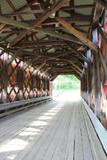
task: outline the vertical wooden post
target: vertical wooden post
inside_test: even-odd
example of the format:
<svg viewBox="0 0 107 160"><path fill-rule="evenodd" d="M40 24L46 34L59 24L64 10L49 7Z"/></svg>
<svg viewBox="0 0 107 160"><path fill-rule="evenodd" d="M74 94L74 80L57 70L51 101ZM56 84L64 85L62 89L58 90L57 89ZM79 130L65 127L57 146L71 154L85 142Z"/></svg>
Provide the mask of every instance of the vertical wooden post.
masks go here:
<svg viewBox="0 0 107 160"><path fill-rule="evenodd" d="M43 85L44 87L44 91L45 95L44 96L47 94L45 93L46 91L46 83L45 85L46 81L46 77L44 77Z"/></svg>
<svg viewBox="0 0 107 160"><path fill-rule="evenodd" d="M49 81L48 79L48 85L49 83L48 87L49 85L49 96L52 96L52 81Z"/></svg>
<svg viewBox="0 0 107 160"><path fill-rule="evenodd" d="M98 54L94 54L94 60L93 64L94 70L94 77L95 91L95 112L96 116L99 116L100 110L100 104L101 90L100 74L99 71L99 58Z"/></svg>
<svg viewBox="0 0 107 160"><path fill-rule="evenodd" d="M85 97L87 104L88 102L88 75L86 70L85 77Z"/></svg>
<svg viewBox="0 0 107 160"><path fill-rule="evenodd" d="M3 55L3 63L2 76L3 74L2 79L2 103L6 103L7 101L7 92L8 78L8 67L7 63L8 55L9 54L5 53Z"/></svg>
<svg viewBox="0 0 107 160"><path fill-rule="evenodd" d="M86 75L86 85L87 83L86 90L86 95L88 105L89 103L89 68L87 68Z"/></svg>
<svg viewBox="0 0 107 160"><path fill-rule="evenodd" d="M88 103L90 107L91 105L91 99L92 85L92 77L91 70L92 66L91 68L91 63L88 63L88 71L87 76L88 90Z"/></svg>
<svg viewBox="0 0 107 160"><path fill-rule="evenodd" d="M82 95L84 100L87 101L86 98L87 85L86 81L87 83L86 78L86 72L85 72L82 79L82 85L81 83L83 90L83 95Z"/></svg>
<svg viewBox="0 0 107 160"><path fill-rule="evenodd" d="M47 95L49 95L50 87L49 80L47 78Z"/></svg>
<svg viewBox="0 0 107 160"><path fill-rule="evenodd" d="M46 96L46 77L44 77L43 82L44 89L43 89L45 94L43 95Z"/></svg>
<svg viewBox="0 0 107 160"><path fill-rule="evenodd" d="M38 83L39 79L38 81L38 72L36 75L36 82L37 94L37 98L38 96L39 87Z"/></svg>
<svg viewBox="0 0 107 160"><path fill-rule="evenodd" d="M81 79L81 96L84 100L84 74L83 77Z"/></svg>
<svg viewBox="0 0 107 160"><path fill-rule="evenodd" d="M82 97L86 102L86 77L85 72L83 76L81 79L81 90L82 92L81 93Z"/></svg>
<svg viewBox="0 0 107 160"><path fill-rule="evenodd" d="M23 82L24 84L23 78L24 74L22 68L22 63L21 65L18 70L17 74L17 78L19 90L19 94L18 95L19 99L23 99L24 95L22 94L24 94L23 87ZM21 63L23 62L19 62Z"/></svg>
<svg viewBox="0 0 107 160"><path fill-rule="evenodd" d="M48 95L48 91L47 82L47 77L46 79L45 85L46 89L46 95Z"/></svg>
<svg viewBox="0 0 107 160"><path fill-rule="evenodd" d="M40 95L40 76L37 72L37 97L41 96Z"/></svg>

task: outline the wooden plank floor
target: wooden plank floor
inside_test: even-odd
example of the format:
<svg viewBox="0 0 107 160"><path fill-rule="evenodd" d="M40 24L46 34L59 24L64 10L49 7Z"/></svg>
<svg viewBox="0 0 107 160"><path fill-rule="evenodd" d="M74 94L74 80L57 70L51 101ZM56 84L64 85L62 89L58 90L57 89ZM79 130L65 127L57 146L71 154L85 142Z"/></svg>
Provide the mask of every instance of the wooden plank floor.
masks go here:
<svg viewBox="0 0 107 160"><path fill-rule="evenodd" d="M62 102L53 101L45 104L40 105L31 109L28 109L14 114L5 118L0 119L0 160L95 160L88 134L84 118L84 115L87 116L82 104L82 102L70 102L66 103Z"/></svg>

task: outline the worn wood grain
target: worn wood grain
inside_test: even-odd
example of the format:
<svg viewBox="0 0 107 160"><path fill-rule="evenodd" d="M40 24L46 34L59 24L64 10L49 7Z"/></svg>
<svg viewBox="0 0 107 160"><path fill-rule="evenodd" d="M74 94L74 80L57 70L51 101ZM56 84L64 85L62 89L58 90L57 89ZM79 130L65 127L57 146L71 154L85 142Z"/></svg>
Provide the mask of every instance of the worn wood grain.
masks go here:
<svg viewBox="0 0 107 160"><path fill-rule="evenodd" d="M100 148L100 159L103 155L102 160L105 155L101 148L100 144L95 148L92 147L96 146L98 142L99 144L97 136L95 136L95 131L90 123L89 118L86 112L82 101L76 102L63 102L52 101L54 102L49 102L45 104L42 104L37 107L33 107L32 109L28 109L5 118L1 118L0 129L0 159L5 160L11 159L18 160L56 160L95 160L96 156L95 151ZM95 138L95 142L91 143L90 136L94 134ZM89 131L87 126L89 122L89 125L91 134L89 135Z"/></svg>

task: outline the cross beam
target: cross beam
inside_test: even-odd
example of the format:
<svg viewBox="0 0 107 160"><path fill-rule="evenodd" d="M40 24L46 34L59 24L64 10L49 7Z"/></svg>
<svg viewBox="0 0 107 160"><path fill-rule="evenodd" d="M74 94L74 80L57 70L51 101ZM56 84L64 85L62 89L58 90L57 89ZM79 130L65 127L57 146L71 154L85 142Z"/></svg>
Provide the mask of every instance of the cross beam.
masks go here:
<svg viewBox="0 0 107 160"><path fill-rule="evenodd" d="M22 22L18 22L14 20L4 17L0 15L0 22L4 24L11 25L15 27L25 29L32 32L39 32L43 33L47 35L51 35L50 36L58 38L64 40L73 42L79 44L81 44L81 42L80 42L74 38L70 36L66 35L63 35L54 31L50 30L47 30L43 28L38 28L40 27L36 28L33 28L27 24Z"/></svg>
<svg viewBox="0 0 107 160"><path fill-rule="evenodd" d="M61 18L56 18L59 23L72 34L76 37L82 42L85 43L83 44L89 47L89 48L95 52L98 52L98 50L95 44L92 42L87 38L79 31L76 29L70 24L63 19Z"/></svg>
<svg viewBox="0 0 107 160"><path fill-rule="evenodd" d="M99 3L103 6L103 7L107 9L107 1L105 0L95 0Z"/></svg>
<svg viewBox="0 0 107 160"><path fill-rule="evenodd" d="M56 3L49 9L39 17L38 18L32 25L31 28L35 28L41 25L42 23L43 22L51 15L57 11L63 6L64 6L65 2L66 3L68 2L65 0L60 0ZM25 30L21 32L20 33L16 38L15 38L11 44L11 46L13 46L18 43L21 39L23 39L26 35L27 34L30 32Z"/></svg>
<svg viewBox="0 0 107 160"><path fill-rule="evenodd" d="M59 60L64 62L67 63L71 64L73 69L74 69L74 71L78 73L80 76L82 72L82 71L78 66L78 65L71 61L72 60L61 58L55 57L51 57L43 55L42 56L42 57L47 58L54 60Z"/></svg>
<svg viewBox="0 0 107 160"><path fill-rule="evenodd" d="M1 24L0 27L0 33L2 33L6 25L5 24Z"/></svg>
<svg viewBox="0 0 107 160"><path fill-rule="evenodd" d="M98 28L101 35L107 44L107 35L105 31L103 29L99 23Z"/></svg>

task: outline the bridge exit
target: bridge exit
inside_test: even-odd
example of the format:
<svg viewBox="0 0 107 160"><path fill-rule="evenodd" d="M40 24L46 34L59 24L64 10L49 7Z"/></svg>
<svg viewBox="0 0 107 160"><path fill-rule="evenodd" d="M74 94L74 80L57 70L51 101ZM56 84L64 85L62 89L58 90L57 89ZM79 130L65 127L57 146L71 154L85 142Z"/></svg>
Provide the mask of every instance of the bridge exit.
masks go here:
<svg viewBox="0 0 107 160"><path fill-rule="evenodd" d="M67 100L68 98L68 100L75 99L75 100L78 99L79 95L80 97L80 82L78 78L73 75L59 75L52 83L52 93L53 97L60 98L63 102L63 100ZM62 96L63 94L64 96L64 97Z"/></svg>

